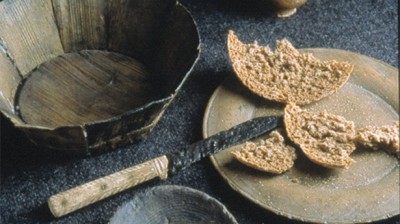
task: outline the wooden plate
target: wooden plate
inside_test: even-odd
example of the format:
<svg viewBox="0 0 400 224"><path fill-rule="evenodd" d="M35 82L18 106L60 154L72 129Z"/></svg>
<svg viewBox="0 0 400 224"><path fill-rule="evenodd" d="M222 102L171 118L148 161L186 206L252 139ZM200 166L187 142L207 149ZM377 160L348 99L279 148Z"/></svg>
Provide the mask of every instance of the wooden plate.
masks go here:
<svg viewBox="0 0 400 224"><path fill-rule="evenodd" d="M400 209L399 202L399 164L397 159L381 151L357 151L351 155L356 162L348 169L330 169L321 167L312 163L300 154L291 170L281 175L273 175L260 172L248 168L234 160L229 151L241 148L240 145L225 150L211 157L212 162L218 171L231 187L256 204L279 215L294 219L310 222L329 222L342 223L369 222L388 218L399 214ZM363 127L367 125L382 125L389 124L399 119L399 106L398 69L375 59L362 55L346 51L333 49L302 49L301 52L309 52L321 60L344 60L354 64L354 70L348 82L336 93L320 101L304 107L310 110L325 110L343 116L349 120L354 121L357 127ZM284 105L265 100L253 94L248 90L232 75L213 93L206 110L203 126L203 134L204 138L256 116L283 114Z"/></svg>

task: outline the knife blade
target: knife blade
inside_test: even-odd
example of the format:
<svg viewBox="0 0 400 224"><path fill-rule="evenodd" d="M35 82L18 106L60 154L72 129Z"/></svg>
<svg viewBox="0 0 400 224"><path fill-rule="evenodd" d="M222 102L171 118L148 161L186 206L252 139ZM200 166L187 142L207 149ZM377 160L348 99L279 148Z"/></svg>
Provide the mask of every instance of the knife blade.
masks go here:
<svg viewBox="0 0 400 224"><path fill-rule="evenodd" d="M164 155L120 171L110 175L94 180L76 187L54 195L48 199L48 205L51 212L56 218L70 213L79 209L142 183L158 177L165 180L168 176L173 176L173 175L206 157L219 152L224 149L234 145L239 144L270 131L278 126L282 119L280 116L268 116L255 118L213 135L201 141Z"/></svg>
<svg viewBox="0 0 400 224"><path fill-rule="evenodd" d="M211 155L231 146L236 145L265 133L277 127L280 121L280 116L266 116L252 119L235 126L228 130L220 132L196 143L166 155L169 162L168 170L170 175L172 175L207 156Z"/></svg>

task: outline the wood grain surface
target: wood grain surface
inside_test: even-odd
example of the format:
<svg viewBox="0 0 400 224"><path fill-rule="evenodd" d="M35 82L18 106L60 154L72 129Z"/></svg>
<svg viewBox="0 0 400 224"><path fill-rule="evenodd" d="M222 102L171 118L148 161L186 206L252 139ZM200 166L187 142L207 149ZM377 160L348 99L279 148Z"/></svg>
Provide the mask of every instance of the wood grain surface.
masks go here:
<svg viewBox="0 0 400 224"><path fill-rule="evenodd" d="M8 117L12 117L16 120L21 121L15 114L15 95L21 81L21 78L18 71L7 54L7 50L3 48L1 44L1 39L0 41L0 98L0 110L5 112Z"/></svg>
<svg viewBox="0 0 400 224"><path fill-rule="evenodd" d="M3 44L7 49L21 75L25 77L35 68L42 63L52 59L64 53L59 36L58 30L54 18L51 0L43 0L39 1L31 0L18 0L20 1L4 0L0 6L0 13L1 17L0 22L0 37Z"/></svg>
<svg viewBox="0 0 400 224"><path fill-rule="evenodd" d="M25 83L20 94L19 102L21 115L25 122L36 125L48 127L53 127L73 125L79 125L99 120L107 119L133 109L153 100L156 98L158 92L154 90L151 75L141 63L124 55L104 51L92 50L88 50L77 53L69 53L61 56L44 64L34 71L30 77Z"/></svg>
<svg viewBox="0 0 400 224"><path fill-rule="evenodd" d="M70 52L88 49L106 49L107 45L106 19L107 1L89 0L81 1L83 0L53 0L52 2L55 16L61 39L65 52Z"/></svg>
<svg viewBox="0 0 400 224"><path fill-rule="evenodd" d="M166 156L161 156L138 165L122 170L110 175L92 181L58 194L54 195L49 198L48 203L50 210L55 217L59 217L67 214L85 206L91 204L122 191L154 178L158 177L161 179L167 178L168 172L168 160Z"/></svg>

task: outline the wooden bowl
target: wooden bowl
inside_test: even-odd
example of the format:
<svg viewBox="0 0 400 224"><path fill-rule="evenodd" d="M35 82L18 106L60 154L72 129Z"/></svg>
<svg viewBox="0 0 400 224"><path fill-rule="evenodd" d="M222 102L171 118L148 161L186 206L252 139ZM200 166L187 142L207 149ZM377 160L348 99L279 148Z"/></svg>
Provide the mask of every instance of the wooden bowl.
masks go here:
<svg viewBox="0 0 400 224"><path fill-rule="evenodd" d="M50 148L81 152L92 152L107 148L111 148L144 139L150 132L182 86L199 55L199 39L196 26L192 18L185 8L174 0L86 0L78 1L56 0L18 0L2 0L0 4L0 111L18 128L24 131L33 142Z"/></svg>
<svg viewBox="0 0 400 224"><path fill-rule="evenodd" d="M119 208L110 220L110 224L155 224L174 223L219 224L237 224L236 220L223 204L214 198L203 192L191 188L174 185L166 185L151 188L138 194L131 200L126 203Z"/></svg>

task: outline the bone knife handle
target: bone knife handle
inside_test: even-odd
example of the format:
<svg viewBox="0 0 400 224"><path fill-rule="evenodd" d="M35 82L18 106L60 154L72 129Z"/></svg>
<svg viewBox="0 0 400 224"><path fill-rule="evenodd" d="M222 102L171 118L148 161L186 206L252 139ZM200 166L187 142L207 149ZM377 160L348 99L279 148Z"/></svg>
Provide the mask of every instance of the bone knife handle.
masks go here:
<svg viewBox="0 0 400 224"><path fill-rule="evenodd" d="M118 193L122 191L157 177L164 180L168 175L168 158L164 155L115 173L92 181L52 196L48 200L48 205L52 214L56 217L60 217L86 206Z"/></svg>

